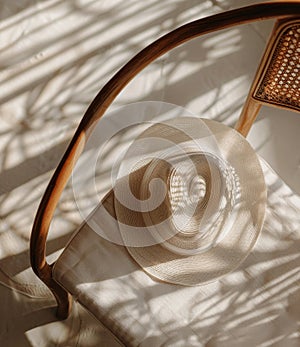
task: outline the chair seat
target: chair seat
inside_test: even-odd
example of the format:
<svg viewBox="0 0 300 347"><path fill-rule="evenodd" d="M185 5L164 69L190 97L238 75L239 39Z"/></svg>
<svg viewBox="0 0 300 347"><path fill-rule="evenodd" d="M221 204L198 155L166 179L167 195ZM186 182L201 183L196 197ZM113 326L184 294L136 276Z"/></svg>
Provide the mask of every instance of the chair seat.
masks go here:
<svg viewBox="0 0 300 347"><path fill-rule="evenodd" d="M267 210L263 229L251 253L237 269L215 282L195 287L187 287L159 282L146 274L130 256L125 247L110 243L102 238L85 223L78 230L54 266L53 273L55 279L127 346L224 346L300 346L300 253L300 197L289 188L268 165L262 158L261 163L265 176L268 192Z"/></svg>

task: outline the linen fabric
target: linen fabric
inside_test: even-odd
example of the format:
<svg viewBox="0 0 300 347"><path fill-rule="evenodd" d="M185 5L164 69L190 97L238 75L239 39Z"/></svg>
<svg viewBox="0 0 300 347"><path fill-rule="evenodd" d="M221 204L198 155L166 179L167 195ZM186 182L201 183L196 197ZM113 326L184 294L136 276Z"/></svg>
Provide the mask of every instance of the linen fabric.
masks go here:
<svg viewBox="0 0 300 347"><path fill-rule="evenodd" d="M289 188L268 165L264 160L260 159L267 187L267 204L265 222L256 244L244 262L236 269L216 281L203 285L190 287L162 282L148 275L132 258L125 247L113 244L97 235L85 222L78 230L54 266L54 278L64 287L84 306L105 325L127 346L141 346L145 347L164 346L254 346L262 345L291 346L299 346L300 298L300 259L299 255L300 237L300 197ZM108 228L115 227L109 224Z"/></svg>

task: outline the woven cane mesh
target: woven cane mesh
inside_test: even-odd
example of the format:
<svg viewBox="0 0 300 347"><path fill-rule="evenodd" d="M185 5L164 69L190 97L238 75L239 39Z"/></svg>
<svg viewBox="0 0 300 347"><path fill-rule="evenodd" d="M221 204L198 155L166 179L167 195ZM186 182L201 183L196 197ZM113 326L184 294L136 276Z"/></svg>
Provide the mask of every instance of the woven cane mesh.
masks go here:
<svg viewBox="0 0 300 347"><path fill-rule="evenodd" d="M294 24L283 30L281 34L274 52L270 60L264 75L253 97L262 101L275 104L286 107L292 108L300 111L300 41L300 23Z"/></svg>

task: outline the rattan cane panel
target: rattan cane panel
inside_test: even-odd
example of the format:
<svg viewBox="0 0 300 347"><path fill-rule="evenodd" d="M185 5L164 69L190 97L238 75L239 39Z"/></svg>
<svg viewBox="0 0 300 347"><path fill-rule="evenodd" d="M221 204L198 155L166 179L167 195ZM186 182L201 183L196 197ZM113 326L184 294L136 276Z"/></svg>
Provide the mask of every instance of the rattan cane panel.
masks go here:
<svg viewBox="0 0 300 347"><path fill-rule="evenodd" d="M295 109L300 111L300 41L300 23L284 29L281 35L274 52L268 65L263 78L253 96L259 100Z"/></svg>

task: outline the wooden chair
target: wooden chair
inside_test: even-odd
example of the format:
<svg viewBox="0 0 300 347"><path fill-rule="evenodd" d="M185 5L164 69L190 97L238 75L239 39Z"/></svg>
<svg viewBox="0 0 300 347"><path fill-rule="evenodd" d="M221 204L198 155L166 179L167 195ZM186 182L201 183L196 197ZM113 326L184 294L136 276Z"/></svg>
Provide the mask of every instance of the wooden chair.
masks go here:
<svg viewBox="0 0 300 347"><path fill-rule="evenodd" d="M37 276L50 288L57 301L57 317L64 320L71 310L71 296L75 296L90 311L89 303L94 300L85 297L81 292L72 287L71 278L66 275L66 279L61 273L68 273L69 268L57 269L58 265L63 268L68 252L64 252L57 262L49 265L46 260L46 241L49 228L57 203L77 161L95 124L99 120L122 89L145 67L163 54L187 41L208 33L259 20L275 19L277 20L239 120L234 128L246 137L262 105L276 106L299 111L300 107L299 83L300 79L300 2L294 1L277 1L252 5L222 13L188 23L165 35L145 48L133 58L122 68L112 78L101 90L92 102L79 125L73 138L54 174L45 192L36 215L32 231L30 249L32 267ZM92 309L92 313L108 327L127 345L157 346L161 343L158 336L152 335L150 325L155 323L155 316L146 318L145 310L151 306L150 300L156 300L151 293L140 291L137 295L141 309L140 318L131 317L130 311L134 303L127 303L128 307L116 318L114 311L118 308L109 305L110 298L106 297L107 306ZM293 204L293 208L300 212L300 201L271 169L266 169L272 180L280 180L282 186L279 190L279 199L286 209ZM165 300L168 307L173 304L180 305L176 300L182 300L172 292L172 285L157 283L149 277L149 286L156 286L161 295L169 294ZM83 247L84 240L79 236L83 229L82 225L66 248ZM106 250L116 256L125 257L130 257L117 246L105 244ZM200 316L205 316L205 311L209 305L204 302L203 307L198 313L190 312L191 315L196 314L200 322ZM202 288L195 288L193 292L194 305L198 307L197 299L197 289L201 295ZM143 323L149 331L149 335L144 341L142 337L146 334L143 330ZM131 335L131 326L135 326L137 338ZM184 315L173 319L183 319L188 323L188 317ZM124 284L121 280L115 285L123 285L122 290L126 291ZM90 278L90 283L102 280L97 278ZM294 209L285 214L289 216L294 213ZM106 256L101 261L105 267L104 261L109 261ZM131 271L135 271L134 265L130 263ZM129 295L128 300L134 300L134 296ZM274 208L274 204L270 202L270 209ZM252 260L246 260L247 267ZM268 276L274 276L271 270ZM197 322L195 327L186 329L197 329ZM95 295L102 296L100 291ZM147 340L148 344L141 343ZM181 290L176 287L177 292ZM176 323L174 329L176 333Z"/></svg>

